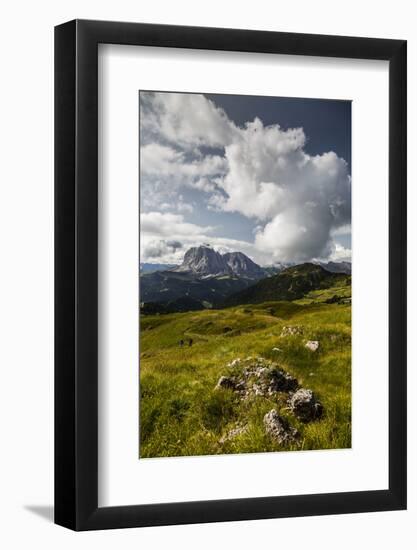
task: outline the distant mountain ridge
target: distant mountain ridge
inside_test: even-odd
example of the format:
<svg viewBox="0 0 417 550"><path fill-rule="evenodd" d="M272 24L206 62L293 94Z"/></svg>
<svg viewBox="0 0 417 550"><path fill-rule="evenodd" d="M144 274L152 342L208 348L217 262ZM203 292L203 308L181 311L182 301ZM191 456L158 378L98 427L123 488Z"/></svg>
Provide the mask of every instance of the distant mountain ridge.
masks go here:
<svg viewBox="0 0 417 550"><path fill-rule="evenodd" d="M319 265L328 271L332 272L333 273L340 273L351 274L351 262L345 261L338 262L330 261L326 263L324 262L318 262L318 266Z"/></svg>
<svg viewBox="0 0 417 550"><path fill-rule="evenodd" d="M266 276L267 272L242 252L231 252L223 254L216 251L211 247L202 245L197 247L190 248L185 254L182 264L171 270L175 272L184 272L193 274L199 277L216 277L224 275L242 277L249 279L257 280Z"/></svg>
<svg viewBox="0 0 417 550"><path fill-rule="evenodd" d="M338 262L332 261L324 262L316 261L312 261L313 264L319 265L328 271L335 273L342 273L350 275L351 273L351 262L347 261L342 261ZM290 267L297 265L301 265L294 262L288 262L286 263L280 262L272 265L267 266L263 266L262 269L267 272L268 275L275 275Z"/></svg>
<svg viewBox="0 0 417 550"><path fill-rule="evenodd" d="M350 274L351 266L349 262L309 263L295 265L281 264L262 268L242 252L219 253L211 247L204 245L188 249L180 265L140 263L140 290L141 312L146 313L163 313L189 311L213 307L218 308L265 301L296 300L301 298L311 291L329 288L339 281L347 280L350 285Z"/></svg>
<svg viewBox="0 0 417 550"><path fill-rule="evenodd" d="M176 264L154 263L141 262L140 265L140 273L149 273L159 271L164 271L172 269L178 266Z"/></svg>

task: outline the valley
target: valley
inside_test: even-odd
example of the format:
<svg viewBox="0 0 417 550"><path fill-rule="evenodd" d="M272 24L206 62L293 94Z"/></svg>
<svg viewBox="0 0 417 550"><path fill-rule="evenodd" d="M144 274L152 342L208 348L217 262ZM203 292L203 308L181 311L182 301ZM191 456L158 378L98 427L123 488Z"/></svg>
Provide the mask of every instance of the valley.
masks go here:
<svg viewBox="0 0 417 550"><path fill-rule="evenodd" d="M235 252L221 255L206 245L188 250L185 254L183 263L178 266L154 271L148 267L140 276L140 305L142 314L168 313L227 307L244 303L260 302L270 300L292 300L302 298L309 290L326 289L339 283L350 284L350 265L333 263L329 267L332 271L325 269L323 265L308 263L289 266L282 265L275 268L261 268L241 252Z"/></svg>
<svg viewBox="0 0 417 550"><path fill-rule="evenodd" d="M149 311L140 316L140 457L186 456L277 451L349 448L351 443L351 283L349 274L330 273L314 263L288 268L275 275L251 283L240 289L230 288L240 280L232 275L204 279L200 290L198 282L192 283L189 274L178 271L167 276L185 289L195 284L196 310L192 310L192 302L182 295L184 311L167 312L165 304L160 311ZM257 380L266 372L282 372L296 382L296 387L315 396L323 410L321 417L308 423L293 414L289 405L294 390L264 391ZM298 437L273 438L266 429L265 420L273 409ZM223 299L221 307L200 307L198 303L207 289L210 284ZM220 285L221 277L229 277L229 297Z"/></svg>

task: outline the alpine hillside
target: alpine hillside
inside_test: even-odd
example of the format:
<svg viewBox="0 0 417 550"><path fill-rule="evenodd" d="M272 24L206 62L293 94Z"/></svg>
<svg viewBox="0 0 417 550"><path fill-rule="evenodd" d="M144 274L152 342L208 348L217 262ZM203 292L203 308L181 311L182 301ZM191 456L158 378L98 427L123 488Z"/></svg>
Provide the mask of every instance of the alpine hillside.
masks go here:
<svg viewBox="0 0 417 550"><path fill-rule="evenodd" d="M222 306L227 307L251 303L260 303L275 300L280 300L291 301L300 299L313 290L327 289L344 282L350 286L350 276L340 273L333 273L316 264L308 263L302 264L290 267L273 276L261 280L255 284L226 298Z"/></svg>

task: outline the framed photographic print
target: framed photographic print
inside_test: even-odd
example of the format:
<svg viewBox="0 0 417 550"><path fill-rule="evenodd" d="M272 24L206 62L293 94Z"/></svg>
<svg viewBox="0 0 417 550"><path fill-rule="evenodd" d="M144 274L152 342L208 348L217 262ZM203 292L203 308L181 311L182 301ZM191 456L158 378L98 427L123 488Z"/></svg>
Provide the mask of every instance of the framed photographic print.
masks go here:
<svg viewBox="0 0 417 550"><path fill-rule="evenodd" d="M55 401L55 522L71 529L83 530L392 510L406 508L406 41L77 20L55 27L55 256L56 260Z"/></svg>

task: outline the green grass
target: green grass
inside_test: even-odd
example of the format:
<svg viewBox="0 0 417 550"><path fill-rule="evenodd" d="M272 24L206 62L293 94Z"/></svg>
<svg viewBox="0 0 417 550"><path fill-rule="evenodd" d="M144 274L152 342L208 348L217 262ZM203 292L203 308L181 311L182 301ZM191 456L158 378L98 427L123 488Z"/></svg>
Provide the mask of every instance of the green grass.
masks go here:
<svg viewBox="0 0 417 550"><path fill-rule="evenodd" d="M334 289L312 292L305 299L294 302L272 302L224 309L141 317L140 351L140 457L177 456L315 449L349 448L351 444L351 306L346 304L324 304L325 299L348 289ZM269 398L259 396L243 401L230 389L213 390L219 378L231 371L226 365L235 358L260 357L275 361L283 368L296 377L302 386L313 390L325 407L322 420L302 425L286 410L285 395L281 393ZM299 446L281 447L266 435L263 426L263 415L274 407L300 431L301 438ZM247 425L247 431L221 444L221 437L238 425ZM280 337L282 328L287 325L303 326L303 335ZM303 346L308 339L320 340L320 350L313 353ZM193 338L193 347L179 347L178 340ZM281 351L272 351L277 346Z"/></svg>
<svg viewBox="0 0 417 550"><path fill-rule="evenodd" d="M308 304L324 302L328 299L332 299L335 295L342 299L351 297L351 286L350 281L342 280L335 285L327 289L323 289L310 291L307 295L300 299L295 302L296 303L305 305Z"/></svg>

